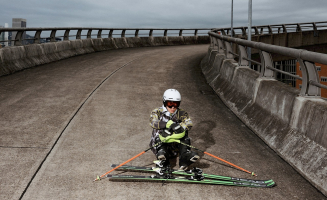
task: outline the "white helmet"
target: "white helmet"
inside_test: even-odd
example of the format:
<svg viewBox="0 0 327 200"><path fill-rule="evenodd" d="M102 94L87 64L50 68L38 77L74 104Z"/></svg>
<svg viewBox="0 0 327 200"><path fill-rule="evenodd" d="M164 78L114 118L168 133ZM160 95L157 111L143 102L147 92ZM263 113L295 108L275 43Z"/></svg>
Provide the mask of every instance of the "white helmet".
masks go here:
<svg viewBox="0 0 327 200"><path fill-rule="evenodd" d="M180 102L181 100L181 96L179 92L175 89L169 89L165 91L163 95L163 102L165 103L167 101L176 101Z"/></svg>

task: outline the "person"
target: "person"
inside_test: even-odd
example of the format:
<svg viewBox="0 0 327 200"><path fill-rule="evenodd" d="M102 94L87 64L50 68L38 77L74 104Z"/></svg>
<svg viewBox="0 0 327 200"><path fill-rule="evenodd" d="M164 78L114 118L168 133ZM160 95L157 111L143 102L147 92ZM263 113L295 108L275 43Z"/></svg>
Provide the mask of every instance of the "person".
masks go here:
<svg viewBox="0 0 327 200"><path fill-rule="evenodd" d="M181 170L187 170L188 166L195 162L200 158L196 151L191 151L191 148L185 145L178 143L178 140L185 144L191 145L190 137L189 139L188 134L193 125L193 124L187 112L179 108L181 101L181 96L179 92L175 89L169 89L164 92L163 97L163 106L155 109L151 112L150 119L150 126L153 128L152 135L149 146L154 148L151 149L154 154L155 154L157 159L163 161L165 165L169 165L169 160L175 158L179 155L179 165ZM154 145L159 143L159 145L155 146Z"/></svg>

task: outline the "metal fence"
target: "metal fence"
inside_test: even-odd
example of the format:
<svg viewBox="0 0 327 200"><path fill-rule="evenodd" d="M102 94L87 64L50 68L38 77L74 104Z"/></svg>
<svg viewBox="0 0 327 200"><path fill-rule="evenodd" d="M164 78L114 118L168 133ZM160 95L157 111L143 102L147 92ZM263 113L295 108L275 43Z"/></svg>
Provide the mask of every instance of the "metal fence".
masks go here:
<svg viewBox="0 0 327 200"><path fill-rule="evenodd" d="M92 38L102 38L125 37L146 37L157 36L161 37L170 36L190 36L207 35L208 31L213 29L207 28L195 28L183 29L149 28L93 28L73 27L69 27L59 28L53 27L55 28L0 28L0 35L4 32L9 32L7 33L15 32L15 38L0 41L1 42L8 42L12 44L11 46L17 46L29 44L33 43L37 44L47 42L55 42L65 40L70 40ZM29 37L25 37L26 34Z"/></svg>
<svg viewBox="0 0 327 200"><path fill-rule="evenodd" d="M273 64L275 64L275 68L289 73L293 75L297 75L296 66L297 59L293 59L292 60L278 61ZM275 73L275 79L276 79L284 83L293 87L296 87L296 78L293 77L285 74L279 73Z"/></svg>
<svg viewBox="0 0 327 200"><path fill-rule="evenodd" d="M213 29L209 34L211 41L210 47L225 55L227 59L231 59L238 58L238 62L239 66L249 66L249 63L256 65L261 77L276 79L276 73L282 74L282 79L286 80L289 79L294 79L302 80L300 95L305 96L314 96L321 97L321 88L327 89L327 86L320 83L320 80L315 63L327 64L327 54L312 52L305 50L289 48L257 42L248 41L243 39L226 36L226 32L225 29ZM291 71L286 72L284 67L276 66L275 62L272 59L271 53L278 54L296 59L300 65L302 73L302 78ZM261 62L259 62L252 60L248 57L247 48L253 48L258 50L259 52ZM307 23L303 23L298 25L296 31L302 31L303 27L307 27ZM313 30L318 30L317 23L309 23L314 25ZM232 44L237 46L237 52L233 52ZM283 25L280 27L284 27L284 31L289 30L285 28L290 26ZM327 23L327 22L319 22L319 24ZM319 28L324 28L327 26L324 25ZM270 25L271 28L276 25Z"/></svg>

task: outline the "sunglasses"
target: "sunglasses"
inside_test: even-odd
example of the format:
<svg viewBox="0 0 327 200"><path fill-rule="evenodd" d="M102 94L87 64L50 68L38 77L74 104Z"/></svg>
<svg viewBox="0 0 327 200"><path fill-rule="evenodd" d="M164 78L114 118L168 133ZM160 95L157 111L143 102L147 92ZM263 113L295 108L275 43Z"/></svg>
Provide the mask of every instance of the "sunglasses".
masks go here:
<svg viewBox="0 0 327 200"><path fill-rule="evenodd" d="M178 108L180 104L180 102L167 101L166 104L167 107L172 108L173 107Z"/></svg>

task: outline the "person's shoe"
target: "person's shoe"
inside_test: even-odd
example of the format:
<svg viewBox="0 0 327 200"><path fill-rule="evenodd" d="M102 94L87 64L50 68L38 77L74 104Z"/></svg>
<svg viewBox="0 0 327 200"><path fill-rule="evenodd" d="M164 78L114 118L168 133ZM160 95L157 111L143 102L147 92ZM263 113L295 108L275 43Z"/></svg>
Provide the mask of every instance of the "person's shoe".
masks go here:
<svg viewBox="0 0 327 200"><path fill-rule="evenodd" d="M200 158L198 155L193 156L190 160L190 161L195 162Z"/></svg>
<svg viewBox="0 0 327 200"><path fill-rule="evenodd" d="M162 168L169 166L169 161L165 160L157 160L153 162L155 163L157 167Z"/></svg>
<svg viewBox="0 0 327 200"><path fill-rule="evenodd" d="M159 155L158 158L158 160L166 160L165 156L163 155Z"/></svg>
<svg viewBox="0 0 327 200"><path fill-rule="evenodd" d="M158 160L166 160L165 154L167 153L163 150L161 148L157 153L156 155Z"/></svg>

